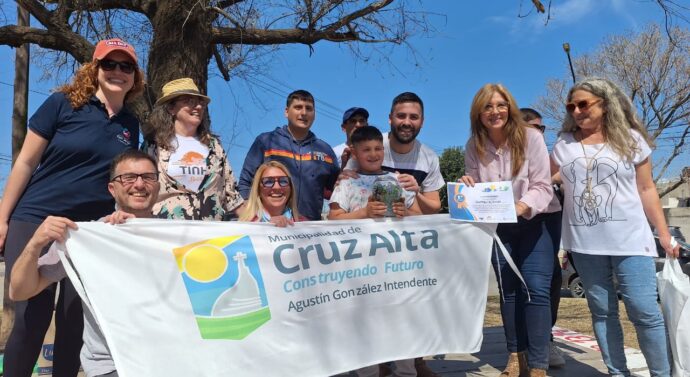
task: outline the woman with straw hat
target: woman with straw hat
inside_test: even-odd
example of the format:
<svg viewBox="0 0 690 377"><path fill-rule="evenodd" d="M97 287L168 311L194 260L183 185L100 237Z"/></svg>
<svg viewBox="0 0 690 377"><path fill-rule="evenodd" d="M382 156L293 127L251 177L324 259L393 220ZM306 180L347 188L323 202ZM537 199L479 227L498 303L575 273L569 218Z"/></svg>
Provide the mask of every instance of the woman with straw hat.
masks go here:
<svg viewBox="0 0 690 377"><path fill-rule="evenodd" d="M218 138L210 132L210 122L206 109L211 99L200 92L191 78L181 78L167 83L163 86L162 95L156 102L153 110L149 117L145 139L144 150L157 159L160 173L160 190L158 201L153 210L154 216L172 219L205 220L225 220L244 202L236 188L235 179L225 152Z"/></svg>

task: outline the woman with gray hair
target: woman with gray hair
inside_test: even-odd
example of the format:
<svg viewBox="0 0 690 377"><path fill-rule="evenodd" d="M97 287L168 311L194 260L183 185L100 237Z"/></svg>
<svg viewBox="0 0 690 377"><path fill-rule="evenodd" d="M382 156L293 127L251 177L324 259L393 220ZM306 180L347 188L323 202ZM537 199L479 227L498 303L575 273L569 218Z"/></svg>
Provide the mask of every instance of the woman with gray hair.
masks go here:
<svg viewBox="0 0 690 377"><path fill-rule="evenodd" d="M568 93L566 107L567 115L552 153L552 172L555 180L561 182L565 198L563 209L562 242L564 249L571 251L584 285L596 338L609 373L614 376L630 376L624 352L623 333L619 320L618 301L614 278L617 282L629 317L636 329L640 347L647 362L651 376L670 376L665 326L657 301L655 265L652 257L656 255L656 247L648 222L656 228L662 245L669 257L678 257L678 251L669 233L651 173L652 169L650 158L652 143L630 100L615 84L606 79L592 78L577 83Z"/></svg>
<svg viewBox="0 0 690 377"><path fill-rule="evenodd" d="M181 78L167 83L163 86L162 95L157 101L148 119L143 149L158 161L160 189L158 200L153 209L153 215L160 218L198 220L223 220L239 209L243 201L236 187L236 182L225 152L218 138L210 132L210 121L206 111L210 98L200 92L191 78Z"/></svg>

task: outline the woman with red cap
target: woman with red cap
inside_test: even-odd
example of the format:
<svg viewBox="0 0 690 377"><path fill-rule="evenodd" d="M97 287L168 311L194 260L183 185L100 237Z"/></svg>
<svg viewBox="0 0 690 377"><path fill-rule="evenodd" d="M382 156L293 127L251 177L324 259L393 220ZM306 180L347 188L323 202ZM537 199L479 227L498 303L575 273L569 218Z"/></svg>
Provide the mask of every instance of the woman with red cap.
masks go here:
<svg viewBox="0 0 690 377"><path fill-rule="evenodd" d="M62 86L43 103L29 121L27 135L8 179L0 209L0 247L4 246L6 265L6 280L10 276L13 265L38 226L49 216L63 216L75 221L95 220L113 212L114 202L107 189L110 163L117 154L129 148L136 148L139 136L139 123L135 116L127 110L125 104L143 91L143 72L138 68L136 52L131 45L119 39L101 40L96 46L92 61L85 64L77 71L71 83ZM4 377L30 376L41 349L44 336L50 324L55 301L56 284L31 299L15 303L15 322L6 346L4 357ZM83 327L81 300L68 280L62 280L55 314L56 330L54 346L53 376L77 376Z"/></svg>

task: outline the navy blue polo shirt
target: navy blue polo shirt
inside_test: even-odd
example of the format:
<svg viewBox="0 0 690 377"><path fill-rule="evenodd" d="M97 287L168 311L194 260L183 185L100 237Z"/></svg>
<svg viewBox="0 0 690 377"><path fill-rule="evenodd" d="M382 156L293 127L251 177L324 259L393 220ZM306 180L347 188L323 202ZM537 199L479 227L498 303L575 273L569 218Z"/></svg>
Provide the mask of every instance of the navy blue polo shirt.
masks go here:
<svg viewBox="0 0 690 377"><path fill-rule="evenodd" d="M136 147L139 137L139 121L124 108L110 119L105 107L95 95L82 107L73 109L69 101L63 93L54 93L43 103L29 121L29 129L49 141L48 145L41 158L39 166L33 174L11 217L12 220L40 223L49 215L66 217L75 221L86 221L95 220L114 211L114 200L108 191L109 171L111 162L115 156L127 149Z"/></svg>

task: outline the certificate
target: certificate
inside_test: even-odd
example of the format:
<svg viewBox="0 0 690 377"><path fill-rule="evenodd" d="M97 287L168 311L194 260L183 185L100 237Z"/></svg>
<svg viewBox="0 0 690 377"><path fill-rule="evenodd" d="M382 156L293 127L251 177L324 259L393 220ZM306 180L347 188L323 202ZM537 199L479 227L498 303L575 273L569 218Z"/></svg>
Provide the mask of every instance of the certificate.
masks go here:
<svg viewBox="0 0 690 377"><path fill-rule="evenodd" d="M494 182L476 183L473 188L461 183L447 183L449 212L452 219L471 222L496 223L516 223L517 219L511 181L503 181L499 182Z"/></svg>

